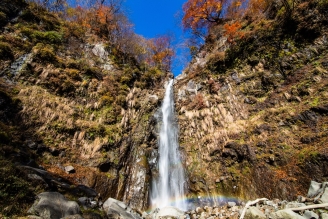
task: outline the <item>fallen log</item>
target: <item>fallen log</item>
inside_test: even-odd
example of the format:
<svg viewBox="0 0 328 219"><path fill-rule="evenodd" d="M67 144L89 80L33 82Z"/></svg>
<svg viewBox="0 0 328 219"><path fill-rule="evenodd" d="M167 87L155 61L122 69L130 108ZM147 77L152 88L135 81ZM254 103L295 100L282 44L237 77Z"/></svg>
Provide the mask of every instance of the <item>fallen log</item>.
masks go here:
<svg viewBox="0 0 328 219"><path fill-rule="evenodd" d="M305 206L296 208L288 208L289 210L296 211L301 211L311 209L320 208L324 208L328 207L328 203L324 203L322 204L317 204Z"/></svg>

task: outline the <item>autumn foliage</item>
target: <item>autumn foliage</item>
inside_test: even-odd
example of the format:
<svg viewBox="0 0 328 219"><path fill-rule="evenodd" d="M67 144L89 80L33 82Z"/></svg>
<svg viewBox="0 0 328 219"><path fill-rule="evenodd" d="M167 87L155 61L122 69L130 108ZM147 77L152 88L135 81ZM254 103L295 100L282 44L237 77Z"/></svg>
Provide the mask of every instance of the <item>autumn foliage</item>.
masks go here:
<svg viewBox="0 0 328 219"><path fill-rule="evenodd" d="M229 42L233 43L235 39L243 37L243 34L241 30L242 26L240 20L246 15L253 18L258 17L262 14L268 6L269 0L200 0L189 0L183 5L183 9L184 15L182 21L183 26L186 30L191 29L192 33L196 35L200 33L204 34L204 31L206 34L208 29L214 26L221 25L223 26L224 33L227 37Z"/></svg>
<svg viewBox="0 0 328 219"><path fill-rule="evenodd" d="M174 55L174 51L171 47L171 40L169 36L160 36L160 37L149 40L149 45L150 51L149 51L151 55L149 60L149 64L156 66L164 70L169 71L171 66L172 59Z"/></svg>
<svg viewBox="0 0 328 219"><path fill-rule="evenodd" d="M222 17L222 10L226 0L188 0L183 6L184 15L183 20L183 24L184 28L188 29L189 28L195 31L198 29L208 26L209 23L214 22L218 23Z"/></svg>
<svg viewBox="0 0 328 219"><path fill-rule="evenodd" d="M243 32L241 31L240 30L242 26L240 22L238 21L234 21L236 22L228 23L224 24L223 28L224 26L225 33L224 33L227 37L228 42L230 43L234 43L234 40L243 37Z"/></svg>

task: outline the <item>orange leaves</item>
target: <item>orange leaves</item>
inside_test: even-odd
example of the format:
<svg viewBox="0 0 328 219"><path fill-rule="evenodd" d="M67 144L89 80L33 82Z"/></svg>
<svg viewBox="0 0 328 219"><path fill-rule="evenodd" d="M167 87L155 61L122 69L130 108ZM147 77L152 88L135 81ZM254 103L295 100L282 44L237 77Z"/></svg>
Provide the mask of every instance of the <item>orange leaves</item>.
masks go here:
<svg viewBox="0 0 328 219"><path fill-rule="evenodd" d="M172 58L175 54L172 48L170 48L171 46L171 38L168 36L162 36L149 40L148 44L150 49L150 55L151 57L147 60L151 63L148 64L151 64L161 68L164 70L169 71L171 67Z"/></svg>
<svg viewBox="0 0 328 219"><path fill-rule="evenodd" d="M185 29L190 28L193 30L204 27L209 24L207 23L210 22L218 22L220 19L221 14L223 6L225 0L188 0L183 6L184 15L183 20L183 25Z"/></svg>
<svg viewBox="0 0 328 219"><path fill-rule="evenodd" d="M234 43L235 39L242 38L244 35L244 33L240 30L242 26L240 22L238 21L236 21L229 24L229 23L224 24L225 35L227 36L228 40L228 42L233 43Z"/></svg>
<svg viewBox="0 0 328 219"><path fill-rule="evenodd" d="M84 8L80 6L78 6L75 8L68 8L66 11L66 19L71 23L75 23L81 26L83 29L88 30L92 30L96 33L100 35L104 35L108 34L108 32L114 28L113 23L114 17L113 8L109 6L101 5L99 7L93 8Z"/></svg>

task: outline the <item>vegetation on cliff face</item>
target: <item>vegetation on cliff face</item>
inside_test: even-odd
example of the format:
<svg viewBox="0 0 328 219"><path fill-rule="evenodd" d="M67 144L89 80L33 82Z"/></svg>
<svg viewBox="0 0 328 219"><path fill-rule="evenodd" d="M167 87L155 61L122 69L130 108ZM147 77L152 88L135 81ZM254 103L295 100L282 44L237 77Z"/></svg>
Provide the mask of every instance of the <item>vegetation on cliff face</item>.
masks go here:
<svg viewBox="0 0 328 219"><path fill-rule="evenodd" d="M0 217L24 215L38 193L44 191L58 191L73 199L96 193L99 200L113 197L124 201L133 208L144 209L148 208L149 186L155 164L157 135L154 114L163 96L162 84L167 77L174 54L167 36L149 40L135 34L129 22L115 1L88 1L92 7L68 7L64 1L43 1L44 5L18 0L2 0L0 7L0 147ZM246 198L265 196L269 198L293 198L300 193L304 194L311 179L322 181L327 180L328 153L326 148L328 121L328 63L327 0L281 1L215 1L188 0L183 8L185 15L183 21L184 27L200 37L206 36L205 43L176 83L178 116L180 127L180 142L183 151L189 179L189 192L195 194L216 194ZM66 173L64 166L74 166L75 173Z"/></svg>
<svg viewBox="0 0 328 219"><path fill-rule="evenodd" d="M235 196L247 199L263 196L270 198L282 198L293 199L299 194L305 193L311 180L327 181L328 152L326 148L328 116L328 92L327 88L328 76L327 5L327 1L310 0L297 2L271 1L264 10L260 10L253 16L244 12L235 18L227 17L224 21L207 24L207 35L205 44L176 83L177 110L179 114L180 134L180 142L183 149L190 182L190 192L194 194Z"/></svg>
<svg viewBox="0 0 328 219"><path fill-rule="evenodd" d="M149 166L140 164L139 160L150 156L151 148L156 146L155 125L152 119L162 93L162 81L166 79L171 65L170 61L173 55L169 38L165 36L148 40L135 34L123 13L105 14L112 13L106 5L88 8L56 8L56 13L50 12L43 6L33 2L27 3L23 0L1 2L0 11L0 75L0 158L1 168L0 191L1 200L0 207L0 217L26 214L27 209L33 203L35 195L40 192L57 190L75 199L86 192L80 191L81 184L97 191L99 200L111 197L123 200L133 208L144 209L148 207ZM64 171L64 166L72 165L75 169L74 173L69 174ZM137 181L143 185L137 187L133 184ZM106 20L116 18L117 23ZM109 28L108 23L117 25ZM89 16L95 12L97 16ZM41 168L49 172L44 173Z"/></svg>

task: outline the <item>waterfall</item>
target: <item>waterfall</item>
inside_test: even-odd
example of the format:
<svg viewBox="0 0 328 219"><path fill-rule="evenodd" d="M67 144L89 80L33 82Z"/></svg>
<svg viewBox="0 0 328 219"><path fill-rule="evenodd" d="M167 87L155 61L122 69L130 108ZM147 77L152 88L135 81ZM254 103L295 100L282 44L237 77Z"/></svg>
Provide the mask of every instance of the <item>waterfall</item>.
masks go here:
<svg viewBox="0 0 328 219"><path fill-rule="evenodd" d="M188 203L183 199L185 188L185 176L183 167L181 163L181 159L179 151L178 136L178 126L176 122L173 95L173 79L171 79L166 87L165 96L161 107L162 121L160 130L159 149L159 158L158 163L159 175L157 179L153 181L151 195L151 203L154 208L161 208L169 206L173 206L185 211Z"/></svg>

